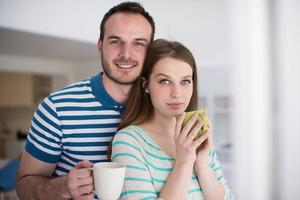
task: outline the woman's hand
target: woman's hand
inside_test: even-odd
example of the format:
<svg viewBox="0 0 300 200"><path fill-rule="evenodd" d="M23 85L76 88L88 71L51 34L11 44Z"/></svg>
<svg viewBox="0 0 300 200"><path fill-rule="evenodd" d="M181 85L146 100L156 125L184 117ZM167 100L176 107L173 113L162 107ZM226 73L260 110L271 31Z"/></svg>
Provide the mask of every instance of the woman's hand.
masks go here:
<svg viewBox="0 0 300 200"><path fill-rule="evenodd" d="M201 128L202 127L202 123L199 119L198 114L194 114L192 117L182 129L183 120L185 115L186 114L181 114L178 119L176 124L175 135L176 156L176 160L175 165L188 165L193 166L195 162L197 154L195 149L199 148L202 143L207 139L208 133L206 133L199 138L195 140L194 139L197 134Z"/></svg>
<svg viewBox="0 0 300 200"><path fill-rule="evenodd" d="M206 116L208 120L209 127L205 134L204 134L199 138L201 138L205 141L197 148L196 153L197 151L196 164L196 165L201 164L207 164L208 162L208 156L209 152L212 148L213 144L212 137L212 125L208 117L207 116L207 110L205 110L206 114Z"/></svg>

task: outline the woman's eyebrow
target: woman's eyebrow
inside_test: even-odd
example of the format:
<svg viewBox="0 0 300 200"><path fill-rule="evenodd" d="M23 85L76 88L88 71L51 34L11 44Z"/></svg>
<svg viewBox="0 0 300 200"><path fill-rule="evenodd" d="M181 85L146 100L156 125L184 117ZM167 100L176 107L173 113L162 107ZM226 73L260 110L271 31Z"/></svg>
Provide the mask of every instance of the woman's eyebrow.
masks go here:
<svg viewBox="0 0 300 200"><path fill-rule="evenodd" d="M171 78L171 77L167 75L162 73L158 73L158 75L157 73L155 77L161 76L165 76L166 77ZM192 78L192 75L187 75L182 77L180 78Z"/></svg>
<svg viewBox="0 0 300 200"><path fill-rule="evenodd" d="M162 73L159 73L155 75L155 77L162 76L164 76L169 78L171 77L167 75Z"/></svg>

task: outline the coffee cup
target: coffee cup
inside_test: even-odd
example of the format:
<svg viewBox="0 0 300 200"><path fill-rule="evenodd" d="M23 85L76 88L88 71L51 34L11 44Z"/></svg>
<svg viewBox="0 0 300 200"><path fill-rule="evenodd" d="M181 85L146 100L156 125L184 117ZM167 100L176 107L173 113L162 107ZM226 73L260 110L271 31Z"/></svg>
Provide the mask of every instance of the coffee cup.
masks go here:
<svg viewBox="0 0 300 200"><path fill-rule="evenodd" d="M186 113L183 121L183 126L187 125L186 124L195 113L197 113L198 116L200 121L201 121L203 125L202 126L200 130L197 134L194 139L196 139L200 137L208 130L209 126L208 117L207 119L206 113L204 109L197 109L199 110L191 111Z"/></svg>
<svg viewBox="0 0 300 200"><path fill-rule="evenodd" d="M92 169L93 171L94 182L95 192L99 199L104 200L117 200L120 196L122 189L124 181L126 169L126 167L118 163L114 162L100 162L94 164Z"/></svg>

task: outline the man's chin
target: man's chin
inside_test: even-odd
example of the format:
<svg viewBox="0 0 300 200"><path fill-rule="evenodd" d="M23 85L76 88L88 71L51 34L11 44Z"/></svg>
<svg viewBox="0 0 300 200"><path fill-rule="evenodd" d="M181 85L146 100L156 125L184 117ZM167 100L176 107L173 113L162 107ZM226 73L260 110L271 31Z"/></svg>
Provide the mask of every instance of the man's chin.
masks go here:
<svg viewBox="0 0 300 200"><path fill-rule="evenodd" d="M123 79L111 77L109 77L110 79L111 80L118 84L123 85L132 85L135 81L137 79Z"/></svg>
<svg viewBox="0 0 300 200"><path fill-rule="evenodd" d="M130 73L132 74L126 73L128 74L124 73L113 72L117 75L115 76L112 75L113 73L112 74L106 70L104 70L104 73L107 78L112 81L118 84L123 85L131 85L137 80L138 76L138 74L137 74L134 76L135 73Z"/></svg>

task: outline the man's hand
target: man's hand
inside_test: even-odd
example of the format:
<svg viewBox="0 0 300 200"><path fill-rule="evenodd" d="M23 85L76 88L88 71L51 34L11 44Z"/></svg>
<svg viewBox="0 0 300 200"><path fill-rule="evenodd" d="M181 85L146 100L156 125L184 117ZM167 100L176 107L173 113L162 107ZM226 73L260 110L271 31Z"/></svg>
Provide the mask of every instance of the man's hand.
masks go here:
<svg viewBox="0 0 300 200"><path fill-rule="evenodd" d="M94 195L93 192L94 188L93 179L92 173L90 169L93 165L94 164L89 161L84 161L78 162L75 166L75 168L70 171L67 178L67 183L70 196L72 198L75 200L86 200L93 199Z"/></svg>

